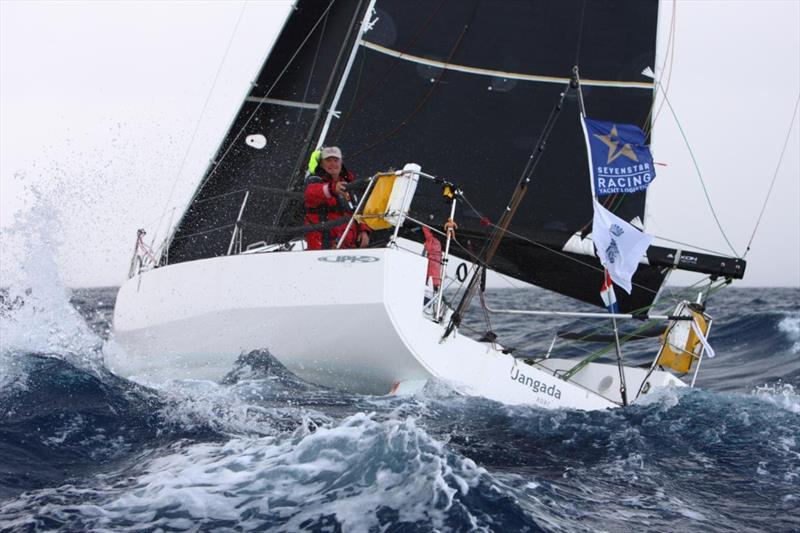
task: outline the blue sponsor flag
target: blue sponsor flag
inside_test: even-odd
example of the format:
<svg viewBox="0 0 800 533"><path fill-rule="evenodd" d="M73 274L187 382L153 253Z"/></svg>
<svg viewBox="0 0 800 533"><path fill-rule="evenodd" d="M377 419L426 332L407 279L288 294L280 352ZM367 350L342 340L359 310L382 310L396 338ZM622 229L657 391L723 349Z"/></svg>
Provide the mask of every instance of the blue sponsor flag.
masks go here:
<svg viewBox="0 0 800 533"><path fill-rule="evenodd" d="M649 146L645 145L645 135L641 129L633 125L593 120L584 117L583 121L588 153L594 196L598 197L621 193L632 193L645 190L655 177L655 171Z"/></svg>

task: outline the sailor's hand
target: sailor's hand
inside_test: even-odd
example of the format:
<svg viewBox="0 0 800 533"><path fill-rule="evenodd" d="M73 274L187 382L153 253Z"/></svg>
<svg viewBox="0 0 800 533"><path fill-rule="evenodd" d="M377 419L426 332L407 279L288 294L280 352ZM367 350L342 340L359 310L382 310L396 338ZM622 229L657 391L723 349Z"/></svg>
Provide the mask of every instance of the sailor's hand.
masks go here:
<svg viewBox="0 0 800 533"><path fill-rule="evenodd" d="M343 181L337 181L334 186L334 193L337 195L342 195L346 194L346 183Z"/></svg>
<svg viewBox="0 0 800 533"><path fill-rule="evenodd" d="M369 236L368 232L364 231L362 231L359 235L358 242L359 240L359 247L364 248L368 247L369 245Z"/></svg>

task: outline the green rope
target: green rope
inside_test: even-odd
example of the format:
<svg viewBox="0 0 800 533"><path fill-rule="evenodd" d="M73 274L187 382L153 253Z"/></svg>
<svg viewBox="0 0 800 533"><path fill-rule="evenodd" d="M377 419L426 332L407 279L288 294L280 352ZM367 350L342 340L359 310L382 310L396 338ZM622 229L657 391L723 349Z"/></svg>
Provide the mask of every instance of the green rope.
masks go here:
<svg viewBox="0 0 800 533"><path fill-rule="evenodd" d="M615 343L609 343L583 359L561 376L563 380L568 380L592 362L609 352L615 347ZM645 322L639 327L628 333L620 339L620 344L623 345L641 332L657 323L654 319ZM683 288L678 298L672 300L683 300L693 291L696 286L705 282L710 277L706 277L699 280L690 286ZM706 298L713 294L729 283L726 281L722 281L715 286L711 286L706 294ZM656 304L651 305L638 311L648 310ZM605 328L599 326L593 333L600 331ZM579 340L575 340L568 344L580 342Z"/></svg>
<svg viewBox="0 0 800 533"><path fill-rule="evenodd" d="M664 95L664 99L671 112L686 145L699 178L709 207L719 229L724 239L736 258L740 257L728 238L724 230L713 206L712 202L697 161L685 133L673 107L662 88Z"/></svg>

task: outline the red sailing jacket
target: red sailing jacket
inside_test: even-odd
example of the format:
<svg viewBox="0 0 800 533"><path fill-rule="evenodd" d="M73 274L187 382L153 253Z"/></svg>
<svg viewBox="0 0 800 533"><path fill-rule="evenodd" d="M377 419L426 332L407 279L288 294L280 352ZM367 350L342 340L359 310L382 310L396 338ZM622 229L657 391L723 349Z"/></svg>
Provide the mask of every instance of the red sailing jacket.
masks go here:
<svg viewBox="0 0 800 533"><path fill-rule="evenodd" d="M311 250L328 249L334 248L346 229L347 222L352 215L352 210L345 202L333 194L333 178L320 165L317 169L315 174L306 178L304 195L305 213L304 225L311 225L342 218L343 224L321 231L313 231L306 234L307 248ZM367 231L366 225L354 223L343 242L342 248L356 248L358 244L357 235L362 231ZM355 180L355 176L343 166L339 177L349 183Z"/></svg>
<svg viewBox="0 0 800 533"><path fill-rule="evenodd" d="M441 284L442 264L442 253L441 244L428 227L423 226L422 230L425 237L424 249L428 258L428 265L426 279L431 279L433 288L437 291Z"/></svg>

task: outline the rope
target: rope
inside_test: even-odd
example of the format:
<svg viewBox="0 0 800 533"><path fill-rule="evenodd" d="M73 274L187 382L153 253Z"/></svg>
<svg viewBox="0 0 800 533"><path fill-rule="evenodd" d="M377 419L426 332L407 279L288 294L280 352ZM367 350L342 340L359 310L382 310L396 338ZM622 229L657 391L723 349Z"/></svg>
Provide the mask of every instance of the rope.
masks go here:
<svg viewBox="0 0 800 533"><path fill-rule="evenodd" d="M585 357L564 375L567 379L591 362L597 359L614 348L614 343L609 343L597 350L592 350L584 347L581 343L582 339L597 333L608 330L608 326L597 326L597 322L584 319L573 320L574 325L592 324L587 330L587 336L579 339L565 339L559 345L558 351L562 351L567 348L574 349L589 355ZM711 279L708 275L687 287L680 288L675 294L670 294L668 298L673 306L679 301L686 300L694 291L696 287ZM646 320L638 327L625 333L620 339L621 344L638 339L639 334L658 323L653 320ZM706 293L706 301L713 294L728 285L728 281L721 281L715 285L711 285ZM464 246L454 237L452 241L479 265L481 260ZM483 318L490 331L493 331L490 316L483 300L481 300ZM663 299L640 309L633 311L634 315L644 313L663 303ZM440 235L445 235L440 230L421 221L408 217L409 220L421 226L425 226ZM482 335L484 332L462 323L461 327L477 335ZM464 281L457 290L456 295L464 288ZM467 199L463 200L472 208ZM497 344L492 340L493 345ZM504 279L509 280L501 275Z"/></svg>
<svg viewBox="0 0 800 533"><path fill-rule="evenodd" d="M401 58L397 57L381 75L375 77L375 80L356 101L355 97L351 106L331 135L331 138L338 142L339 135L344 129L349 120L352 113L360 109L363 104L377 88L385 83L390 79L389 75L401 62ZM439 11L445 0L441 0L421 26L418 31L414 34L405 47L407 49L411 49L427 29L433 19ZM358 95L358 87L356 87L353 94ZM362 69L363 67L363 59L367 55L363 53L362 60ZM360 82L360 74L358 79Z"/></svg>
<svg viewBox="0 0 800 533"><path fill-rule="evenodd" d="M143 230L139 230L137 237L137 248L149 259L154 266L157 262L153 254L151 247L147 245L144 241L144 237L145 233Z"/></svg>
<svg viewBox="0 0 800 533"><path fill-rule="evenodd" d="M242 221L238 224L244 227L251 227L257 229L263 233L273 235L292 235L303 234L311 232L323 230L346 225L348 221L348 217L341 217L341 218L315 224L311 225L287 226L267 226L252 222Z"/></svg>
<svg viewBox="0 0 800 533"><path fill-rule="evenodd" d="M720 256L725 257L727 256L727 254L717 251L705 248L692 244L679 241L656 235L650 233L650 235L659 240L664 241L671 243L680 245L692 249L706 252Z"/></svg>
<svg viewBox="0 0 800 533"><path fill-rule="evenodd" d="M169 210L169 203L171 199L181 175L198 132L209 103L211 96L214 91L222 69L225 63L248 2L243 3L233 30L228 41L225 51L216 72L212 83L207 94L201 111L182 159L177 173L171 187L155 230L153 234L153 240L155 240L166 212Z"/></svg>
<svg viewBox="0 0 800 533"><path fill-rule="evenodd" d="M663 79L665 71L667 78L666 85L663 90L666 96L671 80L672 71L674 58L676 26L677 5L676 0L673 0L670 27L668 40L666 48L667 48L661 70ZM664 102L662 99L654 117L652 112L656 102L655 94L653 102L644 127L645 134L648 134L657 120L663 108ZM657 83L658 86L663 86L660 79ZM667 71L667 61L669 61L669 66Z"/></svg>
<svg viewBox="0 0 800 533"><path fill-rule="evenodd" d="M797 116L798 106L800 103L800 94L798 94L793 113L787 133L771 183L764 201L759 215L743 256L743 259L750 250L754 238L763 216L781 166L782 162L791 134Z"/></svg>
<svg viewBox="0 0 800 533"><path fill-rule="evenodd" d="M564 374L564 378L568 379L574 375L586 366L614 348L614 343L609 343L582 360ZM643 330L656 324L656 321L647 321L640 327L635 329L631 332L626 333L625 337L620 338L621 345L633 339L635 335L643 331ZM693 288L711 278L706 277L685 288L679 293L680 297L672 298L674 302L688 299L685 295L691 292ZM721 281L715 286L710 286L706 296L706 300L714 293L728 285L727 281ZM575 340L574 341L563 343L561 347L569 346L581 341ZM597 328L595 332L600 330L604 328Z"/></svg>
<svg viewBox="0 0 800 533"><path fill-rule="evenodd" d="M225 229L233 228L237 225L234 223L216 227L206 230L198 232L188 235L183 235L179 237L175 237L172 241L177 241L206 234Z"/></svg>
<svg viewBox="0 0 800 533"><path fill-rule="evenodd" d="M221 163L226 157L237 141L266 100L292 64L295 59L316 30L319 25L325 18L336 0L331 0L325 10L296 49L263 97L256 106L242 126L231 140L227 148L220 157L213 165L213 167L207 176L201 182L195 191L195 193L190 201L181 205L185 206L189 205L213 176Z"/></svg>
<svg viewBox="0 0 800 533"><path fill-rule="evenodd" d="M582 0L581 11L579 25L579 32L576 44L576 52L574 65L579 66L580 64L580 54L581 50L582 40L584 25L584 19L586 3L586 0Z"/></svg>
<svg viewBox="0 0 800 533"><path fill-rule="evenodd" d="M382 135L379 139L363 148L360 149L350 156L353 159L364 153L369 151L382 144L398 133L407 126L412 119L422 110L438 88L442 79L447 71L447 69L443 68L430 88L427 92L418 102L416 107L398 124L390 131ZM455 42L445 62L445 66L449 64L459 48L462 41L467 33L475 15L474 9L477 8L477 1L469 20L463 27L461 32Z"/></svg>
<svg viewBox="0 0 800 533"><path fill-rule="evenodd" d="M301 100L303 104L307 103L308 96L316 68L317 63L327 27L328 21L327 16L321 29L319 39L314 54L303 95ZM299 126L303 110L302 108L298 108L297 117L297 125Z"/></svg>
<svg viewBox="0 0 800 533"><path fill-rule="evenodd" d="M735 257L739 258L740 256L736 251L726 234L717 215L712 203L703 177L693 151L680 122L665 92L664 95L664 100L669 108L677 125L691 157L704 192L707 202L718 228L726 243L733 253Z"/></svg>
<svg viewBox="0 0 800 533"><path fill-rule="evenodd" d="M571 256L564 252L559 251L549 246L514 232L507 228L504 233L549 251L554 254L570 260L599 272L604 272L603 268L594 265ZM654 294L658 292L644 286L632 282L633 285L641 289ZM496 231L500 231L500 227L489 221L489 225L493 227ZM472 209L472 205L462 194L462 198L464 198L468 206Z"/></svg>

